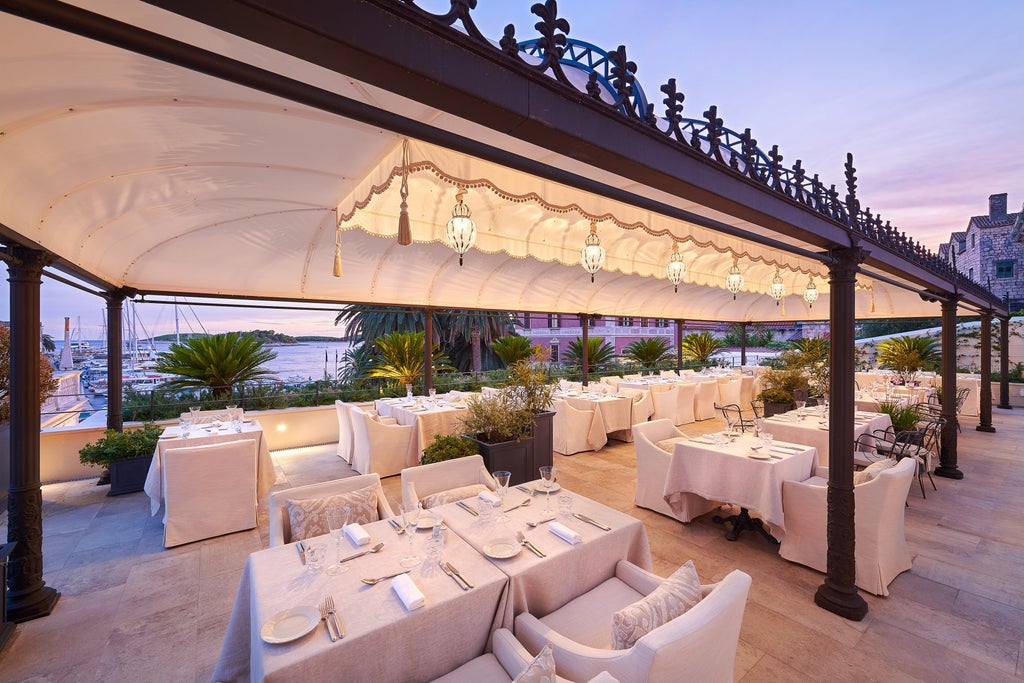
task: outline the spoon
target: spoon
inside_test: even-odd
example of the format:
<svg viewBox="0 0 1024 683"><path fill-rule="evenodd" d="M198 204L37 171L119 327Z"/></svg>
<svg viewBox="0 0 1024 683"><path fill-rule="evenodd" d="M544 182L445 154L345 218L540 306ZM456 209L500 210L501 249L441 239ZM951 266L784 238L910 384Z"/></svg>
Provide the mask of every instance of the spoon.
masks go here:
<svg viewBox="0 0 1024 683"><path fill-rule="evenodd" d="M532 502L533 498L527 498L522 502L507 509L503 512L509 512L519 508L529 506Z"/></svg>
<svg viewBox="0 0 1024 683"><path fill-rule="evenodd" d="M339 564L365 555L379 552L384 546L384 542L382 540L372 547L366 550L347 557L339 560Z"/></svg>
<svg viewBox="0 0 1024 683"><path fill-rule="evenodd" d="M526 522L529 527L534 528L544 523L550 522L555 520L557 518L554 516L546 518L534 521L528 521Z"/></svg>
<svg viewBox="0 0 1024 683"><path fill-rule="evenodd" d="M377 578L365 578L360 580L365 584L370 585L374 585L380 582L397 576L402 574L406 574L411 570L408 569L392 574L384 576Z"/></svg>

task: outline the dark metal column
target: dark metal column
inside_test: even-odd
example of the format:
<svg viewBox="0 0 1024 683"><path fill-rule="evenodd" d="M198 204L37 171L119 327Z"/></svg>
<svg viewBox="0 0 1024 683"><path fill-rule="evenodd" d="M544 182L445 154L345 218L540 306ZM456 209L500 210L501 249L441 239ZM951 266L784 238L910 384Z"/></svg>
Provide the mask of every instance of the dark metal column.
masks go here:
<svg viewBox="0 0 1024 683"><path fill-rule="evenodd" d="M1009 340L1009 316L1000 318L1000 402L998 406L1001 409L1011 409L1009 394L1009 362L1008 358Z"/></svg>
<svg viewBox="0 0 1024 683"><path fill-rule="evenodd" d="M432 376L433 372L432 362L433 344L433 309L429 307L423 308L424 322L424 395L429 395L429 391L433 384L433 380Z"/></svg>
<svg viewBox="0 0 1024 683"><path fill-rule="evenodd" d="M954 295L941 302L942 355L941 359L942 371L941 415L946 421L941 437L940 464L933 472L938 476L954 479L962 479L965 474L957 468L957 453L958 421L956 411L956 379L957 375L956 360L957 339L956 330L956 315L958 296Z"/></svg>
<svg viewBox="0 0 1024 683"><path fill-rule="evenodd" d="M677 372L682 370L683 362L683 357L682 346L684 319L675 319L675 340L677 363Z"/></svg>
<svg viewBox="0 0 1024 683"><path fill-rule="evenodd" d="M123 377L122 373L123 345L123 323L122 319L123 303L127 295L126 290L118 289L103 295L106 301L107 323L107 428L122 432L123 424Z"/></svg>
<svg viewBox="0 0 1024 683"><path fill-rule="evenodd" d="M582 330L582 374L581 381L585 386L589 381L588 377L589 361L589 315L580 312L579 317Z"/></svg>
<svg viewBox="0 0 1024 683"><path fill-rule="evenodd" d="M831 385L830 389L829 476L827 496L827 574L824 584L818 588L814 598L816 605L850 620L860 621L866 615L868 607L855 586L855 502L853 486L854 394L855 285L857 269L868 253L858 247L834 249L831 253L835 260L830 265L830 320L831 330L830 367Z"/></svg>
<svg viewBox="0 0 1024 683"><path fill-rule="evenodd" d="M981 376L980 389L980 422L975 430L985 432L996 432L992 424L991 357L992 340L991 335L992 311L986 310L981 313L980 321L981 367L980 372Z"/></svg>
<svg viewBox="0 0 1024 683"><path fill-rule="evenodd" d="M740 362L741 368L747 364L746 354L747 344L747 330L749 323L745 322L740 324L740 332L741 354Z"/></svg>
<svg viewBox="0 0 1024 683"><path fill-rule="evenodd" d="M40 467L40 359L39 346L41 273L51 261L45 252L12 246L11 251L14 261L9 266L11 324L10 337L10 423L11 472L8 502L8 541L18 543L11 554L7 570L7 603L8 620L17 623L49 615L61 595L54 588L45 586L43 575Z"/></svg>

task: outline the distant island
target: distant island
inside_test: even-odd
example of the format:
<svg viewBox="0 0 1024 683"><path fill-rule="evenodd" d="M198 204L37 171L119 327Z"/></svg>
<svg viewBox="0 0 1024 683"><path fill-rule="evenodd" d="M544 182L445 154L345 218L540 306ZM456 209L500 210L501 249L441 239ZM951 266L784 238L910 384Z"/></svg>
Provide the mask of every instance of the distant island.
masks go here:
<svg viewBox="0 0 1024 683"><path fill-rule="evenodd" d="M341 337L319 336L303 336L295 337L282 333L278 333L273 330L252 330L248 331L238 331L237 334L247 334L255 336L265 344L270 345L289 345L312 342L342 342L347 340ZM176 335L172 333L153 337L153 341L171 342L175 341ZM210 335L199 333L184 333L179 336L183 340L193 337L201 337Z"/></svg>

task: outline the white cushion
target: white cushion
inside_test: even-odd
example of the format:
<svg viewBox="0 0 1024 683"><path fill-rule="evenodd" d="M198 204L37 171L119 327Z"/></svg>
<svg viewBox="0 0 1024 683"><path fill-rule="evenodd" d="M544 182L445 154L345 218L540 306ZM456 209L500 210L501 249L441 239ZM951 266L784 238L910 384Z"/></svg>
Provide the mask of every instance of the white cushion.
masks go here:
<svg viewBox="0 0 1024 683"><path fill-rule="evenodd" d="M555 663L551 644L550 643L545 646L523 672L514 679L514 683L553 683L555 680Z"/></svg>
<svg viewBox="0 0 1024 683"><path fill-rule="evenodd" d="M650 594L633 604L615 613L612 618L612 631L613 649L627 649L632 647L638 639L657 628L683 614L701 600L701 584L692 560L683 565Z"/></svg>
<svg viewBox="0 0 1024 683"><path fill-rule="evenodd" d="M658 448L667 452L668 453L672 453L676 444L685 440L685 437L675 437L658 441L655 444Z"/></svg>
<svg viewBox="0 0 1024 683"><path fill-rule="evenodd" d="M286 500L292 541L293 542L329 533L327 510L349 506L351 510L350 523L368 523L378 520L377 485L353 491L323 498L315 498L296 500Z"/></svg>
<svg viewBox="0 0 1024 683"><path fill-rule="evenodd" d="M472 484L443 491L424 497L421 501L423 508L430 508L478 496L482 492L489 491L488 487L483 484Z"/></svg>
<svg viewBox="0 0 1024 683"><path fill-rule="evenodd" d="M895 466L897 460L890 458L887 458L874 462L863 470L854 472L853 483L856 485L872 481L883 471L891 468Z"/></svg>

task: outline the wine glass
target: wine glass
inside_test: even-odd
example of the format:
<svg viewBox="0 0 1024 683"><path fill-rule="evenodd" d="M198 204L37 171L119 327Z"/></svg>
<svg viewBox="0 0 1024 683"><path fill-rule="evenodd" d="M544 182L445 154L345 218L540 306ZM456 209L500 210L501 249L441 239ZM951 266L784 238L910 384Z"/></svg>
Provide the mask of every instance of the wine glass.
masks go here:
<svg viewBox="0 0 1024 683"><path fill-rule="evenodd" d="M409 554L400 560L400 566L408 568L413 567L419 563L419 559L415 554L413 543L413 538L417 529L421 510L421 505L418 502L410 504L403 504L400 506L403 530L409 539Z"/></svg>
<svg viewBox="0 0 1024 683"><path fill-rule="evenodd" d="M550 505L550 493L553 486L556 472L556 468L553 466L544 466L539 468L542 484L547 493L544 513L549 515L552 511Z"/></svg>
<svg viewBox="0 0 1024 683"><path fill-rule="evenodd" d="M198 424L198 414L202 408L199 406L189 406L190 417L192 424Z"/></svg>
<svg viewBox="0 0 1024 683"><path fill-rule="evenodd" d="M346 572L350 568L346 565L341 563L341 550L344 533L344 527L348 524L351 514L351 506L345 506L340 508L335 508L328 510L327 516L330 534L335 540L336 556L336 561L327 568L326 573L330 575L334 575Z"/></svg>
<svg viewBox="0 0 1024 683"><path fill-rule="evenodd" d="M504 514L504 501L507 494L511 475L511 471L498 471L491 473L496 485L496 493L500 499L500 503L499 514L495 521L500 522L504 522L508 521L508 517Z"/></svg>

